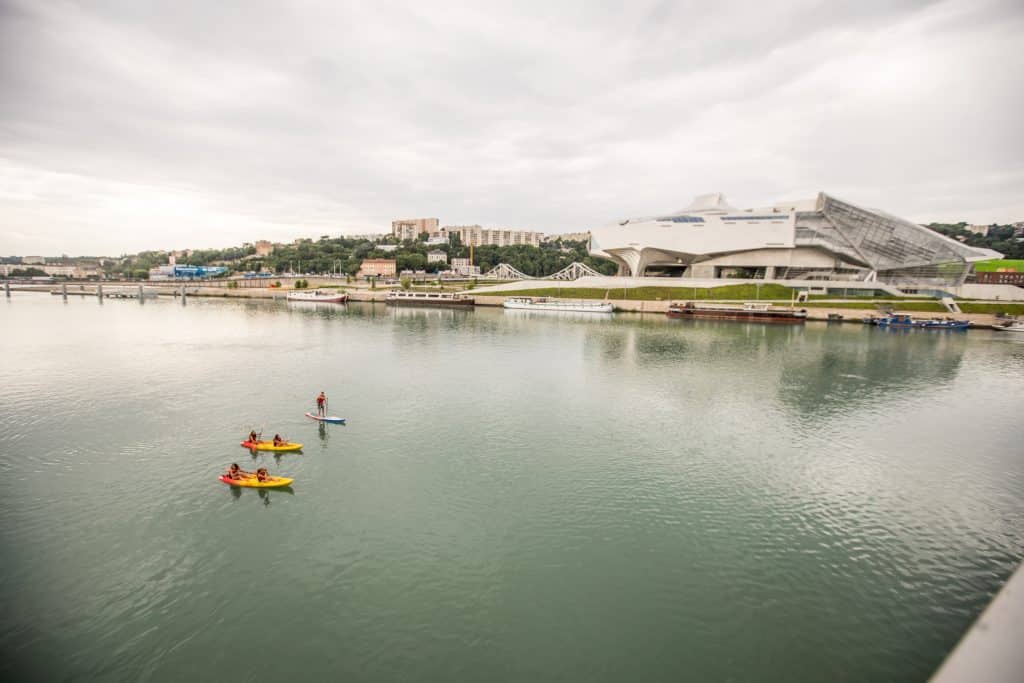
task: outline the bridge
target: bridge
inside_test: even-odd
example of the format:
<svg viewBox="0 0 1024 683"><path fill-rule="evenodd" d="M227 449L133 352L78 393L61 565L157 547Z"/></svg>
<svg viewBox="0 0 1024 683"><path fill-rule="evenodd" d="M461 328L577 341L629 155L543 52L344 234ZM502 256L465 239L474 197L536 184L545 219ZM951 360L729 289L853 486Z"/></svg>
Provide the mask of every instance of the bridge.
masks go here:
<svg viewBox="0 0 1024 683"><path fill-rule="evenodd" d="M549 279L565 281L575 280L587 276L605 277L601 273L586 265L579 262L573 262L561 270L551 275L541 278L527 275L507 263L502 263L481 276L485 278L503 280L520 280Z"/></svg>

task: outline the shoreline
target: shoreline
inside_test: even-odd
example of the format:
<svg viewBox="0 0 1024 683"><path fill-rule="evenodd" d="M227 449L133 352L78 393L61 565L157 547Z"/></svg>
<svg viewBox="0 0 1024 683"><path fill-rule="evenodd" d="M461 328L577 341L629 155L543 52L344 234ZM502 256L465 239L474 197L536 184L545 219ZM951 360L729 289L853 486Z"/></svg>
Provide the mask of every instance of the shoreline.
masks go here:
<svg viewBox="0 0 1024 683"><path fill-rule="evenodd" d="M139 286L143 287L146 296L172 297L177 298L184 289L186 297L248 299L284 301L291 289L245 287L234 289L218 286L150 284L117 284L107 283L104 298L137 298ZM863 324L861 319L879 312L871 308L827 307L816 305L807 308L807 321ZM665 315L671 300L610 299L616 313ZM971 329L992 329L999 320L993 313L927 313L905 311L921 317L943 316L971 321ZM345 289L350 301L360 303L386 303L387 289ZM64 292L51 286L17 285L10 287L10 291L42 293L60 297ZM475 307L501 307L507 297L496 295L474 296ZM68 287L67 296L98 297L97 285L80 285L73 289ZM707 300L701 299L701 303L738 303L740 300ZM901 313L898 301L885 300L886 304L892 304L895 313ZM834 302L840 304L866 302L851 300ZM829 320L829 314L842 316L841 320ZM472 290L463 290L462 294L473 297ZM796 303L797 308L805 307Z"/></svg>

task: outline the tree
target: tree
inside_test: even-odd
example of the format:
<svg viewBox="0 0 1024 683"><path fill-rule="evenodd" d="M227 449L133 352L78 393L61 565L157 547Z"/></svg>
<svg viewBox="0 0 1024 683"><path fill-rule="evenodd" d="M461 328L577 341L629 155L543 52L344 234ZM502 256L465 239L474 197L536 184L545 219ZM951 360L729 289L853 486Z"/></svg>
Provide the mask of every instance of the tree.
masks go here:
<svg viewBox="0 0 1024 683"><path fill-rule="evenodd" d="M41 269L33 267L27 267L29 268L15 269L10 272L10 277L38 277L47 276L46 272Z"/></svg>

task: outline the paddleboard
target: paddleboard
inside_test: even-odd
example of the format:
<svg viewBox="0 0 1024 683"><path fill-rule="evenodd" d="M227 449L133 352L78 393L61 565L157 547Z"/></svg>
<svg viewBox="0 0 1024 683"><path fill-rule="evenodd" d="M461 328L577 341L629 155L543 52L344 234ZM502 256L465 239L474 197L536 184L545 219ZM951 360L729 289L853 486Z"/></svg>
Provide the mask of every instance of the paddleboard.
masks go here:
<svg viewBox="0 0 1024 683"><path fill-rule="evenodd" d="M304 413L308 418L322 422L325 422L337 424L345 424L345 418L343 418L332 416L320 416L313 414L309 412Z"/></svg>

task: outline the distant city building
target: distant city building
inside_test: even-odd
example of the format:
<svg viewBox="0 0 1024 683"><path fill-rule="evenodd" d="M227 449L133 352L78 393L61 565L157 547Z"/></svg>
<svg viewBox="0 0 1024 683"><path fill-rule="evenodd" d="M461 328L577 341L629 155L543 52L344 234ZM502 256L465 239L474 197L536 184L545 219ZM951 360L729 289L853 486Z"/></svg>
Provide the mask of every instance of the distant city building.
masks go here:
<svg viewBox="0 0 1024 683"><path fill-rule="evenodd" d="M28 265L24 264L0 264L0 276L8 277L15 271L31 268L40 270L49 276L77 279L98 278L103 275L96 266L82 264L70 265L46 265L34 264Z"/></svg>
<svg viewBox="0 0 1024 683"><path fill-rule="evenodd" d="M769 207L740 210L730 206L720 192L696 198L687 209L651 217L625 219L591 230L590 253L613 260L619 267L619 276L664 276L703 279L736 277L761 279L857 281L904 285L956 286L963 283L975 262L1002 257L997 251L968 246L915 223L875 210L862 208L824 193L805 200L780 203Z"/></svg>
<svg viewBox="0 0 1024 683"><path fill-rule="evenodd" d="M440 245L449 243L449 239L447 233L438 232L430 235L426 241L426 245L433 246Z"/></svg>
<svg viewBox="0 0 1024 683"><path fill-rule="evenodd" d="M446 252L439 250L432 250L427 253L427 264L432 263L439 262L448 263L448 256Z"/></svg>
<svg viewBox="0 0 1024 683"><path fill-rule="evenodd" d="M464 277L481 275L481 268L472 264L469 258L451 258L451 269L455 274Z"/></svg>
<svg viewBox="0 0 1024 683"><path fill-rule="evenodd" d="M386 252L391 253L389 252L394 252L398 249L399 245L391 244L376 244L375 249Z"/></svg>
<svg viewBox="0 0 1024 683"><path fill-rule="evenodd" d="M255 242L255 252L257 256L262 257L270 256L274 250L274 244L267 240L259 240Z"/></svg>
<svg viewBox="0 0 1024 683"><path fill-rule="evenodd" d="M210 278L225 274L228 268L221 266L202 266L169 264L167 265L154 267L149 270L149 280L189 280Z"/></svg>
<svg viewBox="0 0 1024 683"><path fill-rule="evenodd" d="M520 230L502 229L491 229L483 228L479 225L470 225L466 226L446 226L441 229L441 233L449 237L454 234L459 236L462 245L485 246L483 245L501 246L526 245L539 246L543 238L543 233Z"/></svg>
<svg viewBox="0 0 1024 683"><path fill-rule="evenodd" d="M40 256L23 256L21 259L22 264L29 265L41 264L45 264L45 258Z"/></svg>
<svg viewBox="0 0 1024 683"><path fill-rule="evenodd" d="M396 260L392 259L364 259L361 264L359 272L359 276L364 277L393 277L397 274Z"/></svg>
<svg viewBox="0 0 1024 683"><path fill-rule="evenodd" d="M970 232L983 236L988 236L989 231L991 226L987 225L969 225L965 228Z"/></svg>
<svg viewBox="0 0 1024 683"><path fill-rule="evenodd" d="M1012 269L1000 269L999 271L993 272L980 272L975 274L975 282L981 284L1007 284L1011 285L1024 286L1024 273L1016 271Z"/></svg>
<svg viewBox="0 0 1024 683"><path fill-rule="evenodd" d="M435 218L418 218L416 219L400 219L392 222L392 235L396 237L400 240L415 240L421 233L434 233L438 231L439 219Z"/></svg>
<svg viewBox="0 0 1024 683"><path fill-rule="evenodd" d="M203 279L222 275L227 273L227 268L222 266L206 266L180 265L176 264L176 252L171 251L168 257L168 264L151 268L149 274L149 280L186 280Z"/></svg>

